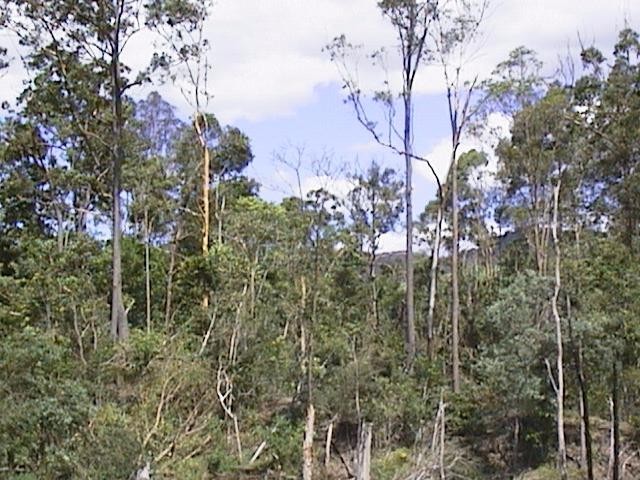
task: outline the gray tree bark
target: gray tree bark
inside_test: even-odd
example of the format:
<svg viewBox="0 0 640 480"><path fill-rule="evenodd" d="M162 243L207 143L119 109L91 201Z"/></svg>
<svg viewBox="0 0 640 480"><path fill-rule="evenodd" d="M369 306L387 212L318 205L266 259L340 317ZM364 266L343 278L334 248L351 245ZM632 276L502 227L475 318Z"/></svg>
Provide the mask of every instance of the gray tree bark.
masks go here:
<svg viewBox="0 0 640 480"><path fill-rule="evenodd" d="M368 422L362 422L361 425L357 448L356 475L356 480L370 480L371 453L372 433L372 424Z"/></svg>
<svg viewBox="0 0 640 480"><path fill-rule="evenodd" d="M123 0L115 0L113 4L115 16L115 24L112 34L111 57L111 80L112 84L113 136L112 165L113 170L112 189L112 288L111 311L111 334L113 339L117 341L123 341L127 339L129 334L127 315L124 305L122 289L121 239L122 235L121 202L121 174L124 155L122 144L122 127L124 122L122 104L123 89L121 77L120 52L120 40L123 5Z"/></svg>
<svg viewBox="0 0 640 480"><path fill-rule="evenodd" d="M307 409L304 440L303 443L303 459L302 476L303 480L312 480L313 474L313 443L314 437L315 415L315 411L313 406L310 402Z"/></svg>

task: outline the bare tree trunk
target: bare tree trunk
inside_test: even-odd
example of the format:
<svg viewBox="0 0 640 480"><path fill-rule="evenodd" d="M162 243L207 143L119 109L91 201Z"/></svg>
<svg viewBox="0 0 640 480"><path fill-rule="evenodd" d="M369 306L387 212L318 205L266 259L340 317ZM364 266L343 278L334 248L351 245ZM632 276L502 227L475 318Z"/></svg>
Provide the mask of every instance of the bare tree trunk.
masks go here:
<svg viewBox="0 0 640 480"><path fill-rule="evenodd" d="M451 164L452 208L452 314L452 366L453 388L454 393L460 393L460 365L459 342L459 323L460 311L459 288L459 243L458 208L457 173L457 156L458 138L457 133L454 133L453 151Z"/></svg>
<svg viewBox="0 0 640 480"><path fill-rule="evenodd" d="M202 206L202 229L201 246L203 258L207 258L209 254L210 216L210 154L206 139L207 122L205 117L198 109L195 114L194 125L198 138L202 152L202 157L203 167L201 180L202 186L202 194L201 198ZM208 288L204 289L202 301L203 308L207 308L209 304L209 295Z"/></svg>
<svg viewBox="0 0 640 480"><path fill-rule="evenodd" d="M330 464L331 448L332 438L333 434L334 420L332 419L328 427L326 435L325 450L325 455L324 464L326 470Z"/></svg>
<svg viewBox="0 0 640 480"><path fill-rule="evenodd" d="M151 332L151 293L150 270L150 228L149 224L148 207L145 206L144 212L145 248L145 283L146 305L146 324L147 332Z"/></svg>
<svg viewBox="0 0 640 480"><path fill-rule="evenodd" d="M444 201L442 193L440 191L440 204L437 211L436 228L434 242L432 249L432 253L430 273L429 295L427 320L426 324L427 328L427 346L429 359L433 359L435 346L434 343L434 320L436 296L440 245L442 232L442 225L444 214Z"/></svg>
<svg viewBox="0 0 640 480"><path fill-rule="evenodd" d="M171 320L172 310L173 279L175 268L177 249L177 243L180 236L180 227L176 225L174 236L170 248L170 256L167 276L164 323L165 321L165 328L168 329Z"/></svg>
<svg viewBox="0 0 640 480"><path fill-rule="evenodd" d="M356 480L370 480L371 453L372 433L372 424L368 422L362 422L360 428L357 449L356 474Z"/></svg>
<svg viewBox="0 0 640 480"><path fill-rule="evenodd" d="M405 182L406 224L405 280L406 285L405 296L405 313L406 317L405 330L406 366L409 371L412 367L415 358L416 348L414 297L413 227L412 182L412 144L411 133L412 119L412 103L411 92L409 88L405 86L404 97L404 144L406 177Z"/></svg>
<svg viewBox="0 0 640 480"><path fill-rule="evenodd" d="M111 334L113 339L117 341L123 341L127 339L129 333L128 329L127 314L124 305L122 289L121 240L122 234L121 203L121 173L124 154L122 147L122 130L123 120L122 97L123 92L120 74L120 37L122 4L123 0L115 0L114 5L116 16L116 22L113 33L111 69L113 120L113 131L112 166L113 170L112 189L112 288L111 311Z"/></svg>
<svg viewBox="0 0 640 480"><path fill-rule="evenodd" d="M302 474L303 480L312 480L313 474L313 443L314 435L315 413L313 405L309 403L307 410L304 439L303 444L303 463Z"/></svg>
<svg viewBox="0 0 640 480"><path fill-rule="evenodd" d="M57 221L57 228L56 232L57 242L57 249L58 253L62 253L64 250L65 241L64 243L65 234L63 214L61 208L57 205L54 207Z"/></svg>
<svg viewBox="0 0 640 480"><path fill-rule="evenodd" d="M439 453L439 459L440 479L445 480L446 477L445 472L444 460L445 448L446 422L446 405L441 396L441 417L440 430Z"/></svg>
<svg viewBox="0 0 640 480"><path fill-rule="evenodd" d="M566 479L566 447L564 427L564 387L563 354L562 326L558 306L558 300L561 286L560 265L560 258L561 254L558 233L558 220L559 196L561 185L560 178L554 188L554 199L553 210L552 231L555 254L555 278L554 293L551 300L552 311L554 316L556 329L557 363L557 426L558 448L558 466L562 479Z"/></svg>
<svg viewBox="0 0 640 480"><path fill-rule="evenodd" d="M377 277L375 264L377 256L377 239L373 227L372 227L371 240L372 238L371 250L369 256L369 264L368 266L369 280L371 288L371 304L372 314L374 321L374 325L378 325L379 321L378 300ZM376 218L373 215L372 211L372 218ZM372 220L372 225L375 223Z"/></svg>
<svg viewBox="0 0 640 480"><path fill-rule="evenodd" d="M614 358L612 381L612 398L611 402L612 422L612 433L611 464L612 475L611 476L611 480L619 480L620 435L619 422L619 381L618 360Z"/></svg>

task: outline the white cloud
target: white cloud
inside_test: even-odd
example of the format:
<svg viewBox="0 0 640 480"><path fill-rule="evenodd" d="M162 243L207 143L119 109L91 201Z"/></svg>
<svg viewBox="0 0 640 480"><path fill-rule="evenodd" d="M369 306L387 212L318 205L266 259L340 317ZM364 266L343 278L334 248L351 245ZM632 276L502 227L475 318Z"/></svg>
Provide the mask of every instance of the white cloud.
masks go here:
<svg viewBox="0 0 640 480"><path fill-rule="evenodd" d="M323 189L340 199L345 199L348 194L353 188L353 183L351 180L344 178L339 178L323 175L317 175L308 177L302 179L302 190L305 195L312 191Z"/></svg>
<svg viewBox="0 0 640 480"><path fill-rule="evenodd" d="M396 34L381 16L373 0L280 0L268 2L252 0L220 0L214 9L211 30L214 63L213 86L216 96L215 105L223 119L230 121L241 117L255 119L288 114L312 98L315 87L339 80L336 70L321 49L335 36L344 32L353 43L362 43L372 50L381 46L393 49ZM485 35L473 62L466 69L483 77L516 46L524 44L538 51L541 57L553 70L558 55L564 53L566 45L571 42L576 52L576 32L580 31L585 42L594 40L608 52L618 29L624 26L625 15L630 21L640 19L640 3L629 0L611 1L604 7L601 0L540 0L532 3L519 0L503 0L493 2L484 26ZM416 91L420 93L442 92L443 80L436 68L430 67L417 78ZM380 72L363 61L358 74L365 85L379 85Z"/></svg>
<svg viewBox="0 0 640 480"><path fill-rule="evenodd" d="M246 119L256 120L291 114L298 108L313 99L315 88L339 80L337 72L321 48L335 36L345 33L353 43L364 43L369 51L385 45L393 53L395 38L393 30L383 18L373 0L217 0L206 30L212 46L211 59L212 66L211 91L215 96L212 107L224 122ZM640 2L633 0L613 0L603 4L601 0L540 0L536 1L508 0L494 0L483 27L484 37L466 71L483 77L516 46L525 45L536 50L552 70L570 42L577 52L577 31L586 43L594 41L608 53L619 29L625 26L625 18L631 26L640 19ZM144 34L137 37L129 47L128 62L138 66L143 65L151 54L152 36ZM443 91L443 80L436 68L430 67L419 74L416 85L416 93L434 93ZM13 100L21 89L19 78L12 73L0 79L0 95ZM380 73L363 60L359 74L364 84L370 86L379 85ZM183 112L189 111L176 86L159 87L168 99L179 104Z"/></svg>
<svg viewBox="0 0 640 480"><path fill-rule="evenodd" d="M487 128L481 137L464 137L458 149L459 155L473 149L486 152L488 159L488 164L483 173L481 180L486 184L492 183L491 175L496 172L497 160L494 150L498 139L507 136L509 132L509 118L497 113L492 113L487 120ZM450 137L446 136L437 141L431 149L424 157L429 160L441 182L444 183L449 170L452 147ZM430 168L423 162L415 162L415 173L434 186L436 182Z"/></svg>
<svg viewBox="0 0 640 480"><path fill-rule="evenodd" d="M404 251L406 248L406 234L403 230L399 232L388 232L382 235L381 236L379 242L379 252L385 252Z"/></svg>

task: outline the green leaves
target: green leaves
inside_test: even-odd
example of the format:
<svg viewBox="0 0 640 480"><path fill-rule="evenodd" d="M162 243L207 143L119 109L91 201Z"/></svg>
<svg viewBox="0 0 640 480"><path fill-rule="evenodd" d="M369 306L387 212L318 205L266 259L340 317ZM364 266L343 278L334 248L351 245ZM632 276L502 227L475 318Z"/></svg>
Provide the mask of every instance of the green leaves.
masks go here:
<svg viewBox="0 0 640 480"><path fill-rule="evenodd" d="M56 334L47 334L30 326L5 337L0 348L0 384L2 388L0 403L3 413L0 418L0 462L12 471L27 471L41 476L58 475L73 464L68 453L64 454L74 433L82 429L89 415L91 407L88 391L83 381L77 378L78 369L69 360L70 354L68 341Z"/></svg>

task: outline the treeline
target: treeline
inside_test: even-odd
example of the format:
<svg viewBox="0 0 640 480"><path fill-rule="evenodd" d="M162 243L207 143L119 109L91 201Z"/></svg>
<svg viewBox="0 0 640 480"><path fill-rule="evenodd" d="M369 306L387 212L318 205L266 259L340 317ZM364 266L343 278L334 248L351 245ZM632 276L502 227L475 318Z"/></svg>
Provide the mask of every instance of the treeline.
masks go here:
<svg viewBox="0 0 640 480"><path fill-rule="evenodd" d="M553 78L544 77L535 53L521 46L486 81L471 88L464 123L452 117L452 167L434 200L411 225L430 253L411 256L413 298L407 302L407 265L379 252L382 236L400 229L410 200L402 173L375 164L349 175L352 187L343 198L322 189L271 203L259 198L259 185L244 173L253 159L249 138L236 127L221 125L207 107L204 25L210 5L185 1L116 2L5 0L3 26L19 38L29 78L14 107L5 110L0 137L0 477L14 479L144 479L265 478L443 479L448 478L637 478L640 474L640 363L640 43L637 31L623 29L610 57L587 46ZM457 152L460 137L498 114L509 119L510 133L496 142L497 173L488 173L488 152ZM157 92L138 102L131 96L136 86L160 78L179 83L194 112L185 122ZM161 40L148 68L133 73L120 58L143 21ZM411 10L428 2L381 2L382 10L396 25L433 10ZM397 150L409 163L421 161L406 142ZM413 341L407 321L413 308ZM353 89L350 102L363 106ZM391 97L377 95L388 106Z"/></svg>

